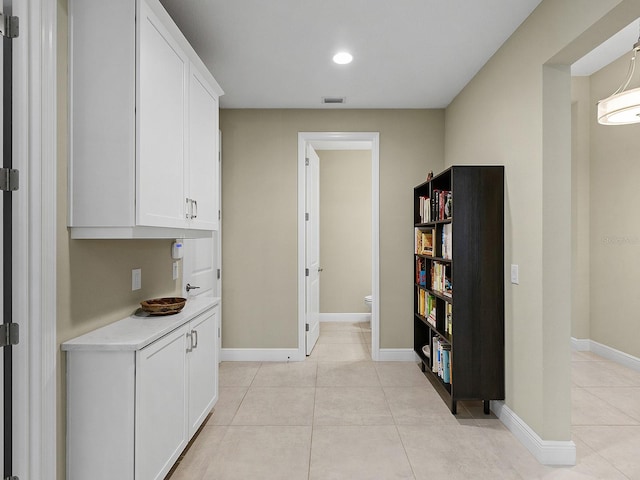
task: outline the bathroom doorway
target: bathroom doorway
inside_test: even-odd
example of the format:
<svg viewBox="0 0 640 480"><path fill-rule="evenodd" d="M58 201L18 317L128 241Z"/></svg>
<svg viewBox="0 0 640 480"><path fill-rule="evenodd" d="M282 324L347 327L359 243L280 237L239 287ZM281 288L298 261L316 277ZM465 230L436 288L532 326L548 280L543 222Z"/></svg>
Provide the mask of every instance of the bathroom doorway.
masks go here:
<svg viewBox="0 0 640 480"><path fill-rule="evenodd" d="M313 133L303 132L298 135L298 259L299 269L298 284L299 350L301 354L308 353L307 342L307 324L313 325L317 320L318 311L310 311L307 307L315 304L314 297L317 293L308 289L307 231L314 231L308 228L308 218L313 222L313 216L307 216L307 204L308 177L306 163L308 148L312 148L318 152L321 158L325 156L328 178L335 174L336 163L342 155L337 152L344 152L344 161L349 161L346 156L352 156L355 163L350 166L357 169L356 162L362 167L363 155L368 165L359 185L365 182L369 184L359 192L370 197L367 201L369 220L360 224L359 236L368 244L365 248L370 261L355 258L351 259L362 269L366 263L370 271L363 274L368 280L369 286L363 286L359 280L347 298L325 301L320 311L326 311L319 316L324 320L338 319L361 321L370 318L371 332L371 358L377 361L379 354L379 148L378 144L379 136L378 132L336 133ZM339 272L338 263L335 258L331 261L336 266L327 271L321 256L319 270L337 278L344 277L344 272ZM370 314L364 302L366 296L371 296ZM343 312L326 312L327 309L342 309L349 312L346 317ZM339 243L333 242L334 254L344 255L344 251L336 252ZM322 230L323 212L316 216ZM334 205L329 208L335 208L339 199L333 198ZM361 209L359 213L353 210L352 215L363 215ZM362 307L355 307L353 302L359 302ZM359 275L358 271L352 271L351 275ZM322 174L315 180L319 184ZM330 287L326 292L331 296ZM326 224L326 214L332 214L324 211ZM340 221L345 222L346 216ZM332 314L337 316L331 319Z"/></svg>

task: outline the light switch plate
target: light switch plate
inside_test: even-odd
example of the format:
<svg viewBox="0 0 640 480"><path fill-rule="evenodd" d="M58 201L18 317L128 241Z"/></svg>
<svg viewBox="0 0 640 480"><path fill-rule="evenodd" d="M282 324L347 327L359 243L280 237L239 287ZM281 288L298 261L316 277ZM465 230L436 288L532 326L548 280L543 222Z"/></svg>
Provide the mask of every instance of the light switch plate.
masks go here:
<svg viewBox="0 0 640 480"><path fill-rule="evenodd" d="M132 272L132 291L138 290L141 289L141 269L133 269Z"/></svg>
<svg viewBox="0 0 640 480"><path fill-rule="evenodd" d="M512 264L511 267L511 283L514 284L519 284L519 266L516 264Z"/></svg>

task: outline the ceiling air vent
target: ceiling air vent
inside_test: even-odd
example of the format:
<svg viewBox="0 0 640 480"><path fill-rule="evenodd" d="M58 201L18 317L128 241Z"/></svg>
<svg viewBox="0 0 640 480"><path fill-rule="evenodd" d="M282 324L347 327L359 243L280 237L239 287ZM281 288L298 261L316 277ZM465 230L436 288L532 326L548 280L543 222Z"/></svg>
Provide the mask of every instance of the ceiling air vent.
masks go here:
<svg viewBox="0 0 640 480"><path fill-rule="evenodd" d="M322 97L322 103L325 104L342 104L346 103L346 97Z"/></svg>

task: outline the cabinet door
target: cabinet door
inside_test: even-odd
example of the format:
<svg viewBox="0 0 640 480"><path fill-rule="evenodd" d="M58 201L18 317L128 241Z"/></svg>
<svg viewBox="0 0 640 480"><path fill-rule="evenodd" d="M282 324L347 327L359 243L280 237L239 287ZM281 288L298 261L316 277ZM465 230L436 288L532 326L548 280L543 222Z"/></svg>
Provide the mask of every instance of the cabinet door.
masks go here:
<svg viewBox="0 0 640 480"><path fill-rule="evenodd" d="M217 329L218 311L217 306L214 310L190 322L190 327L192 348L188 355L189 385L189 410L188 419L189 436L193 435L207 416L217 399L218 372L217 351Z"/></svg>
<svg viewBox="0 0 640 480"><path fill-rule="evenodd" d="M135 479L163 479L187 444L186 419L187 404L186 391L186 340L187 326L184 326L137 352L136 364Z"/></svg>
<svg viewBox="0 0 640 480"><path fill-rule="evenodd" d="M188 172L188 197L194 201L193 210L194 217L191 219L190 228L199 229L214 230L218 228L218 181L217 177L218 147L218 105L217 98L195 67L191 67L189 105L189 149Z"/></svg>
<svg viewBox="0 0 640 480"><path fill-rule="evenodd" d="M184 186L185 138L185 123L189 59L143 0L140 7L138 39L139 56L138 103L137 119L139 135L137 165L137 224L146 226L186 227Z"/></svg>

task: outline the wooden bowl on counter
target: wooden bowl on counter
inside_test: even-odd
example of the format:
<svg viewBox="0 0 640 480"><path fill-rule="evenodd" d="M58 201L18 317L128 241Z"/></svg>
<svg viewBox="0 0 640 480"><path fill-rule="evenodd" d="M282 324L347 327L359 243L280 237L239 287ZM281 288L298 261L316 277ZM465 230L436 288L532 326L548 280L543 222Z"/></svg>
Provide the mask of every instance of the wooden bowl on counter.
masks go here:
<svg viewBox="0 0 640 480"><path fill-rule="evenodd" d="M186 298L180 297L164 297L153 299L145 300L141 302L142 310L152 315L166 315L177 314L182 310L186 303Z"/></svg>

